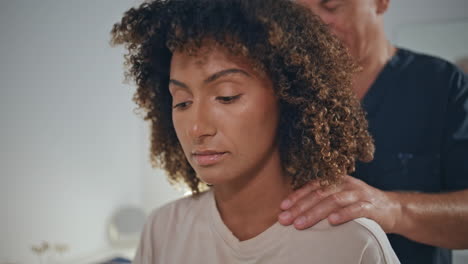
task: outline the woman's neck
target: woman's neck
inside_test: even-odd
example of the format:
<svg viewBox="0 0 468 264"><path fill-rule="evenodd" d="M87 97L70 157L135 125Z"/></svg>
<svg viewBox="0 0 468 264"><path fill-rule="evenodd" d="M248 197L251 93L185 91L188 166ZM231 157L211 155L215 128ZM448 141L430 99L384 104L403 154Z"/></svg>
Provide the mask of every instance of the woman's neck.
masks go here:
<svg viewBox="0 0 468 264"><path fill-rule="evenodd" d="M284 174L280 161L279 152L275 152L258 171L255 175L245 175L237 182L214 186L214 193L217 206L224 223L237 238L242 241L255 237L277 222L277 217L281 210L279 206L281 202L292 190L289 178Z"/></svg>

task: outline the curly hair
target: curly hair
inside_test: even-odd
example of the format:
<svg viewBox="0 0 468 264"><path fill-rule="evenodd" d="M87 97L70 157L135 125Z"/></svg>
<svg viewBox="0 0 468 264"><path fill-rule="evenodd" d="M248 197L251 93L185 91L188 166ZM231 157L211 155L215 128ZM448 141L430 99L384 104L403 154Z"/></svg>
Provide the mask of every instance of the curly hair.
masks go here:
<svg viewBox="0 0 468 264"><path fill-rule="evenodd" d="M324 185L338 182L341 177L354 171L356 158L365 162L373 159L374 147L372 139L367 130L367 122L359 101L350 88L353 74L358 68L344 47L316 15L307 9L289 0L154 0L127 10L120 22L113 25L111 45L123 44L129 52L125 55L126 79L133 79L138 87L133 98L151 126L151 162L154 167L160 167L166 170L171 183L185 183L195 195L206 187L197 177L195 172L186 159L173 127L172 116L172 99L168 91L171 58L174 51L193 53L199 50L209 40L225 48L232 54L248 58L258 70L264 73L271 79L280 106L279 143L282 166L291 178L293 188L298 188L311 180L318 180Z"/></svg>

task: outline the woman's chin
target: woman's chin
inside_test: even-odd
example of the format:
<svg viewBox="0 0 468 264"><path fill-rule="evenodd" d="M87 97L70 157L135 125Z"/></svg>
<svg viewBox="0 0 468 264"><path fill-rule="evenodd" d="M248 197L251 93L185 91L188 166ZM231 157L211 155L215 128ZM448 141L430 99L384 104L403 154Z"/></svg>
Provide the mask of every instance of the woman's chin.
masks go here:
<svg viewBox="0 0 468 264"><path fill-rule="evenodd" d="M220 180L219 177L205 176L197 176L200 180L208 185L216 185L221 184L225 181Z"/></svg>
<svg viewBox="0 0 468 264"><path fill-rule="evenodd" d="M232 182L232 179L229 179L225 174L221 173L211 174L213 173L205 173L203 174L197 174L197 176L200 180L208 185L214 185L212 186L220 185L224 185L230 182Z"/></svg>

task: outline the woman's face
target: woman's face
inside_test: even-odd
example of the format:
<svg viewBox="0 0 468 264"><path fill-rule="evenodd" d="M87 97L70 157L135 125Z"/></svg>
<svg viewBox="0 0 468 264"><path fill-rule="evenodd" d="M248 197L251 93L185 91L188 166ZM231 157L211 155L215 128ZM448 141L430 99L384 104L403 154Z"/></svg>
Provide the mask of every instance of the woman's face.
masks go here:
<svg viewBox="0 0 468 264"><path fill-rule="evenodd" d="M176 133L188 161L194 169L201 180L210 184L217 185L247 180L260 171L273 160L279 160L279 154L277 140L277 131L279 116L278 103L272 87L271 81L265 77L255 73L245 58L233 57L221 47L213 47L209 50L204 48L195 56L191 56L185 53L174 52L171 63L169 89L173 99L172 117Z"/></svg>

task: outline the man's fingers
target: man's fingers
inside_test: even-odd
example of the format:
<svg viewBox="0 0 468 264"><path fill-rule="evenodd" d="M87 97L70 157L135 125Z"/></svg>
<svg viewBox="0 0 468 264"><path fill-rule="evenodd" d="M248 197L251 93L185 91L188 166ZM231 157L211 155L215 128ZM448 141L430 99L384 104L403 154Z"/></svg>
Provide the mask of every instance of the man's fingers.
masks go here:
<svg viewBox="0 0 468 264"><path fill-rule="evenodd" d="M370 213L372 205L372 203L360 201L362 202L356 202L333 213L328 216L328 221L333 225L339 225L350 221L361 217L366 217L370 218Z"/></svg>
<svg viewBox="0 0 468 264"><path fill-rule="evenodd" d="M279 222L284 225L289 225L293 223L296 219L296 218L312 208L317 204L334 192L336 192L336 189L327 188L329 189L318 189L309 193L296 202L293 206L286 211L281 213L279 216Z"/></svg>
<svg viewBox="0 0 468 264"><path fill-rule="evenodd" d="M356 202L358 198L355 192L349 191L339 192L326 194L326 198L319 201L313 206L307 208L307 210L303 210L301 214L296 218L294 222L294 226L298 229L303 229L308 228L314 225L322 220L327 218L331 213Z"/></svg>
<svg viewBox="0 0 468 264"><path fill-rule="evenodd" d="M291 194L284 200L282 202L280 206L281 210L287 210L293 206L297 201L302 199L303 197L320 188L320 184L316 181L311 181L302 187Z"/></svg>

